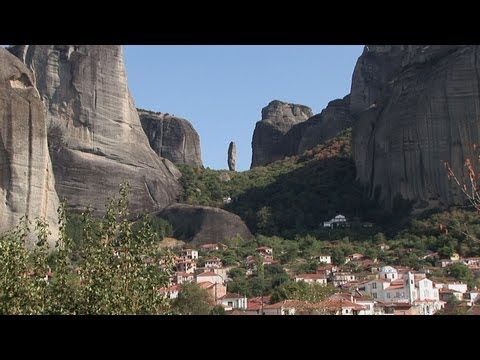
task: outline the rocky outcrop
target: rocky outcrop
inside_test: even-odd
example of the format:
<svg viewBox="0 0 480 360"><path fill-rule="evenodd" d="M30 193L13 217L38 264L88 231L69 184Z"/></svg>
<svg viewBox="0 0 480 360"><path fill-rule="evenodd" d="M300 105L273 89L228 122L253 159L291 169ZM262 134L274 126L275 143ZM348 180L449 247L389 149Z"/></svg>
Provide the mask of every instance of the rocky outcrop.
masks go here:
<svg viewBox="0 0 480 360"><path fill-rule="evenodd" d="M166 208L162 211L156 214L168 220L173 226L175 230L174 237L183 240L192 241L198 244L205 243L220 242L238 235L244 240L250 240L254 238L251 233L240 217L224 210L216 208L201 206L195 206L183 204L175 204Z"/></svg>
<svg viewBox="0 0 480 360"><path fill-rule="evenodd" d="M66 198L69 207L75 210L90 205L99 212L103 211L107 197L114 195L118 192L118 184L127 180L131 186L130 199L131 209L134 213L162 208L175 200L180 188L177 180L180 174L177 168L168 160L159 158L150 147L128 89L121 46L67 45L21 45L13 48L12 52L25 62L29 68L34 70L36 86L46 106L47 114L49 148L55 176L57 192L61 198Z"/></svg>
<svg viewBox="0 0 480 360"><path fill-rule="evenodd" d="M186 164L194 166L201 167L202 165L200 142L199 136L190 122L184 119L167 114L158 113L142 110L138 110L142 127L147 136L150 146L159 156L167 159L177 164Z"/></svg>
<svg viewBox="0 0 480 360"><path fill-rule="evenodd" d="M47 143L47 130L44 107L38 93L34 87L34 79L32 74L21 61L4 49L0 47L0 233L12 229L18 222L22 216L27 215L31 221L38 217L47 220L49 224L49 229L52 233L49 241L53 244L58 233L58 225L57 210L59 203L55 187L55 183Z"/></svg>
<svg viewBox="0 0 480 360"><path fill-rule="evenodd" d="M236 150L236 145L234 142L230 142L228 150L228 166L230 171L235 171L236 167L236 155L237 157Z"/></svg>
<svg viewBox="0 0 480 360"><path fill-rule="evenodd" d="M384 200L387 206L391 206L394 198L398 194L407 199L417 200L417 207L424 208L442 205L463 203L465 199L456 186L448 180L444 162L448 162L459 177L466 177L463 164L466 158L477 159L473 147L480 142L480 46L464 46L458 45L372 46L368 45L358 60L353 77L351 97L351 110L357 120L353 133L353 149L358 178L369 186L370 196Z"/></svg>
<svg viewBox="0 0 480 360"><path fill-rule="evenodd" d="M324 110L319 114L312 116L309 108L301 113L309 116L308 120L304 121L302 116L297 117L296 123L290 119L287 112L286 120L286 124L278 119L283 117L282 112L275 112L271 110L266 114L269 116L273 113L274 124L281 124L281 131L272 126L268 117L266 122L261 121L257 123L252 144L253 156L252 167L263 165L282 159L287 156L300 155L305 151L334 137L341 131L350 127L353 125L353 118L350 112L350 96L348 95L341 99L337 99L330 102ZM284 108L277 105L273 108L282 109ZM284 129L289 129L283 133ZM261 146L258 144L268 144Z"/></svg>
<svg viewBox="0 0 480 360"><path fill-rule="evenodd" d="M287 103L275 100L262 109L262 120L257 123L254 132L252 142L252 162L251 167L262 166L283 158L285 153L282 141L285 134L295 125L305 121L313 115L311 110L308 106Z"/></svg>
<svg viewBox="0 0 480 360"><path fill-rule="evenodd" d="M329 102L326 108L320 113L310 118L304 122L294 126L285 136L283 142L286 156L296 155L300 155L307 150L310 149L331 139L343 130L353 126L353 118L350 113L350 96L348 95L341 99L337 99Z"/></svg>

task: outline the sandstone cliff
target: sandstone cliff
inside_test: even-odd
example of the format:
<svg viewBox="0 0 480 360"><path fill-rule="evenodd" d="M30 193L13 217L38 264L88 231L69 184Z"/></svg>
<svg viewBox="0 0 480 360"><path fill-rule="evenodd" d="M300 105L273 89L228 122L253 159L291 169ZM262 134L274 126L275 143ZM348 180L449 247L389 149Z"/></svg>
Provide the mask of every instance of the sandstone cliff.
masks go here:
<svg viewBox="0 0 480 360"><path fill-rule="evenodd" d="M186 164L194 166L202 166L200 139L198 134L190 122L184 119L167 114L157 113L143 110L139 110L139 114L142 127L148 138L151 148L161 157L163 157L177 164Z"/></svg>
<svg viewBox="0 0 480 360"><path fill-rule="evenodd" d="M350 113L350 96L348 95L341 99L332 100L321 113L313 116L311 110L304 106L287 104L276 101L269 104L262 112L262 121L258 122L253 136L252 147L253 158L251 167L266 165L287 156L300 155L305 151L334 137L341 131L353 125L353 118Z"/></svg>
<svg viewBox="0 0 480 360"><path fill-rule="evenodd" d="M220 242L238 235L244 240L250 240L254 238L251 233L239 216L221 209L203 206L195 206L183 204L174 204L166 208L157 215L167 219L173 226L175 230L174 237L183 240L192 241L199 244L204 243Z"/></svg>
<svg viewBox="0 0 480 360"><path fill-rule="evenodd" d="M159 158L150 147L146 136L142 129L138 115L128 89L122 50L122 46L66 45L20 45L11 50L34 71L36 86L47 109L48 136L50 153L52 160L57 192L61 198L65 197L71 209L82 209L89 203L99 212L103 211L106 198L117 193L119 182L128 181L131 186L131 209L135 212L154 210L166 206L174 201L180 189L177 179L181 174L169 160Z"/></svg>
<svg viewBox="0 0 480 360"><path fill-rule="evenodd" d="M34 79L32 74L23 63L4 49L0 47L0 233L12 229L23 215L27 215L31 221L38 217L48 221L52 235L49 242L54 243L58 230L57 210L59 203L55 187L55 183L47 143L47 130L44 107L38 93L34 87Z"/></svg>
<svg viewBox="0 0 480 360"><path fill-rule="evenodd" d="M374 46L368 45L358 61L353 76L351 98L351 110L357 120L353 133L353 149L358 178L369 185L370 196L385 200L386 206L391 206L393 198L398 194L408 199L417 200L417 207L421 208L458 203L463 203L465 199L454 185L448 181L443 161L449 162L458 176L465 176L463 164L466 158L477 159L473 151L474 144L480 144L480 66L479 47L455 45Z"/></svg>
<svg viewBox="0 0 480 360"><path fill-rule="evenodd" d="M262 109L262 120L257 123L254 132L252 142L252 162L251 167L262 166L283 158L285 154L282 141L285 134L295 125L305 121L313 115L311 109L303 105L292 104L274 100Z"/></svg>

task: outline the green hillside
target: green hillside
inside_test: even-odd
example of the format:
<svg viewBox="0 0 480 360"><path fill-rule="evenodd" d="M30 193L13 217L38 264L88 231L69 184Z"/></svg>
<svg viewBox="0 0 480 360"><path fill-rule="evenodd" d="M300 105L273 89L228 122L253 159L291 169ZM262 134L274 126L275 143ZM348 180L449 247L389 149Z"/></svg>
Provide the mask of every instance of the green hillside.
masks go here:
<svg viewBox="0 0 480 360"><path fill-rule="evenodd" d="M355 179L355 168L351 153L351 129L347 129L333 139L306 152L300 156L293 156L266 166L240 172L219 171L208 169L197 169L181 165L182 176L181 181L185 189L179 201L191 204L222 207L240 216L254 233L261 233L267 235L278 235L291 238L298 234L322 232L320 224L338 214L342 214L357 222L368 221L374 222L381 214L378 205L363 196L364 192L362 187ZM223 199L229 197L233 200L230 204L225 204Z"/></svg>

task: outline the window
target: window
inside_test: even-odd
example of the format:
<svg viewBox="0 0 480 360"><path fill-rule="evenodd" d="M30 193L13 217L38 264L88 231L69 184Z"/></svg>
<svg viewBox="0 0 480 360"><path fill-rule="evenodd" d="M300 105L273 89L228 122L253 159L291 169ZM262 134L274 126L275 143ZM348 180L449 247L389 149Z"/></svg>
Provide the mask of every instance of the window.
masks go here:
<svg viewBox="0 0 480 360"><path fill-rule="evenodd" d="M375 292L376 293L372 293L373 298L376 299L377 297L377 293Z"/></svg>
<svg viewBox="0 0 480 360"><path fill-rule="evenodd" d="M233 307L233 302L229 301L228 304L229 307Z"/></svg>
<svg viewBox="0 0 480 360"><path fill-rule="evenodd" d="M377 288L377 284L378 283L374 282L372 284L372 289L376 289Z"/></svg>
<svg viewBox="0 0 480 360"><path fill-rule="evenodd" d="M387 298L390 299L391 295L391 293L389 292L387 292Z"/></svg>

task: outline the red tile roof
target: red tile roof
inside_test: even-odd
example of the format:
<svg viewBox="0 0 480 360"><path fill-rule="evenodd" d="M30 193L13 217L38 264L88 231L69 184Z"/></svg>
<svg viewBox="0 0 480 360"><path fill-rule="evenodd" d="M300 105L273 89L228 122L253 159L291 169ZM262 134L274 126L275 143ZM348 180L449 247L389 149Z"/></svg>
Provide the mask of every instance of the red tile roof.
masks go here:
<svg viewBox="0 0 480 360"><path fill-rule="evenodd" d="M211 282L205 281L207 282L202 282L198 283L198 286L203 289L207 289L213 287L215 284Z"/></svg>

